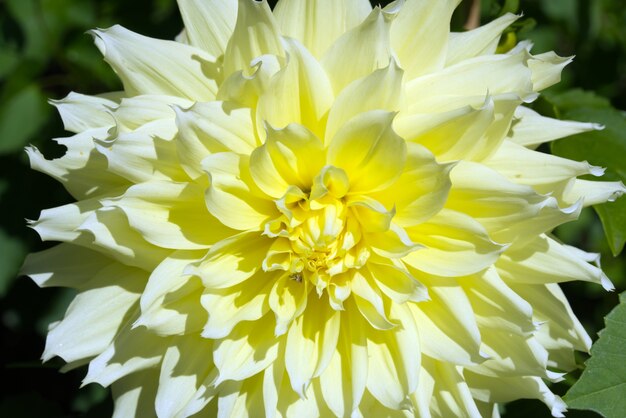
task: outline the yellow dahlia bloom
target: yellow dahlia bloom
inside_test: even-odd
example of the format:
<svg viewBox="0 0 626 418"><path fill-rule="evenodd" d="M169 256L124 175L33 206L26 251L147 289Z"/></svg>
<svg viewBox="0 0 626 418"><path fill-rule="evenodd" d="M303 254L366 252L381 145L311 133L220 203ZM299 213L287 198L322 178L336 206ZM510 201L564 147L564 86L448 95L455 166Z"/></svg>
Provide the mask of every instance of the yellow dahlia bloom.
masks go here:
<svg viewBox="0 0 626 418"><path fill-rule="evenodd" d="M534 151L539 144L599 127L592 124L551 120L523 106L556 81L569 60L549 53L534 56L524 41L505 54L495 53L502 31L518 17L508 14L478 29L451 34L449 20L459 0L408 0L373 10L366 0L280 0L272 12L265 0L178 0L185 27L176 42L147 38L118 26L92 32L98 48L123 82L124 91L92 97L74 93L55 103L71 136L57 141L68 149L62 158L47 161L34 147L27 150L33 167L61 181L77 202L46 210L31 225L44 239L63 243L29 257L22 270L42 286L67 286L78 291L64 318L51 326L43 358L61 357L72 367L89 364L85 382L112 386L116 417L496 417L498 403L524 398L539 398L559 417L566 406L546 385L574 366L573 350L589 350L590 339L573 313L557 283L579 279L611 287L595 256L561 243L549 233L555 226L576 219L582 207L617 198L625 189L621 183L578 180L578 175L602 175L603 169Z"/></svg>

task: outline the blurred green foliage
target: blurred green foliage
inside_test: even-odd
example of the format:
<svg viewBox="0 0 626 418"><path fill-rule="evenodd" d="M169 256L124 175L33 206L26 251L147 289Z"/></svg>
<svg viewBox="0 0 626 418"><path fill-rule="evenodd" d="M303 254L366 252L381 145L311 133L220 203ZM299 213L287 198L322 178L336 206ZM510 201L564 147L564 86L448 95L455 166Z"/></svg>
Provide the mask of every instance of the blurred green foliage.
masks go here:
<svg viewBox="0 0 626 418"><path fill-rule="evenodd" d="M97 27L107 27L117 23L148 36L171 40L180 30L182 24L174 0L0 0L0 220L0 309L2 376L4 391L0 400L0 417L109 417L112 409L109 392L93 384L78 390L85 370L80 369L63 374L59 374L60 360L42 366L39 360L44 344L47 324L60 318L73 294L59 289L39 289L29 280L15 277L26 253L47 248L25 225L24 218L36 219L41 209L61 205L72 200L62 186L45 176L29 170L23 146L33 143L49 158L63 154L63 148L49 139L65 136L60 120L46 100L62 98L71 91L93 94L120 89L121 85L113 72L104 62L85 31ZM534 53L552 50L563 56L576 55L575 61L564 71L562 83L551 89L536 104L537 109L551 116L604 123L608 127L605 131L586 134L553 144L553 152L607 167L609 178L625 181L626 121L624 113L617 110L626 108L626 11L623 0L481 0L481 21L486 22L506 12L524 12L524 17L514 24L503 37L502 48L510 48L517 40L530 39L535 43ZM612 258L624 244L626 225L626 198L614 205L603 205L596 209L609 233L609 242L605 239L600 222L591 209L585 210L579 221L560 227L555 233L566 242L603 255L603 267L620 292L626 288L624 257ZM592 336L603 327L602 317L617 303L617 295L604 292L599 286L573 282L564 286L574 309ZM538 402L521 400L503 407L505 417L549 417L549 411ZM452 29L461 30L467 19L472 0L464 0L453 18ZM576 373L553 389L563 395L580 373ZM567 417L593 417L595 413L575 411Z"/></svg>

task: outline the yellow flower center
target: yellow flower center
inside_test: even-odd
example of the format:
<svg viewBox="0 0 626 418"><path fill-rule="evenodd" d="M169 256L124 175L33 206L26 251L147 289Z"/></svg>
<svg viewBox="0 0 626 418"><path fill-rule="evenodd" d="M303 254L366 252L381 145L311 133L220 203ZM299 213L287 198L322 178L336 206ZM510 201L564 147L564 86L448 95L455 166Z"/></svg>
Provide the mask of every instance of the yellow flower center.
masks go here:
<svg viewBox="0 0 626 418"><path fill-rule="evenodd" d="M263 263L265 271L284 270L290 273L290 278L299 282L308 280L317 287L319 291L327 287L333 277L353 269L360 269L369 258L370 252L363 242L361 229L348 195L349 181L344 171L333 166L325 166L314 180L310 189L303 190L296 186L290 186L282 198L278 199L276 203L281 215L266 224L264 234L273 237L275 241Z"/></svg>

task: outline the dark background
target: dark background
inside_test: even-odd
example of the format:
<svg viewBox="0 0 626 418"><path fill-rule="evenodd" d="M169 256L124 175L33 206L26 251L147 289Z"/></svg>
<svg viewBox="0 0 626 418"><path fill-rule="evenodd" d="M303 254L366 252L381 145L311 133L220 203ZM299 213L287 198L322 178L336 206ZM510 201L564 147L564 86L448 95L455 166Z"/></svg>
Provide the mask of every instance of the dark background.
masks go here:
<svg viewBox="0 0 626 418"><path fill-rule="evenodd" d="M48 158L62 155L64 150L49 139L65 136L60 119L46 98L60 99L72 91L91 94L120 89L120 83L105 63L85 31L95 27L107 27L117 23L144 35L166 39L175 37L183 26L174 0L0 0L0 353L2 386L6 388L0 398L0 417L107 417L111 415L112 407L109 391L93 384L79 390L84 368L64 374L57 370L63 365L59 359L42 365L39 359L42 352L48 323L62 318L65 308L73 296L71 291L60 289L40 289L26 277L15 278L24 256L29 252L44 249L51 244L41 243L34 232L26 228L24 219L36 219L41 209L57 206L73 201L62 186L44 175L30 170L23 146L34 143ZM562 56L577 55L575 61L564 72L563 81L555 90L576 87L595 91L610 100L616 108L626 109L626 11L623 0L532 0L510 1L482 0L481 5L482 23L487 22L505 11L524 12L523 21L515 24L516 39L530 38L535 42L535 53L554 50ZM605 271L614 282L618 292L606 293L598 286L581 283L563 285L573 307L594 339L603 325L602 317L617 303L617 293L626 289L624 257L613 258L603 236L602 228L593 210L586 209L578 222L561 227L557 232L566 242L589 251L602 253ZM537 401L518 401L505 407L505 417L549 417L549 411ZM472 0L464 0L453 18L453 28L460 31L466 21ZM562 395L577 377L576 371L564 382L552 388ZM571 412L567 417L593 417L591 412Z"/></svg>

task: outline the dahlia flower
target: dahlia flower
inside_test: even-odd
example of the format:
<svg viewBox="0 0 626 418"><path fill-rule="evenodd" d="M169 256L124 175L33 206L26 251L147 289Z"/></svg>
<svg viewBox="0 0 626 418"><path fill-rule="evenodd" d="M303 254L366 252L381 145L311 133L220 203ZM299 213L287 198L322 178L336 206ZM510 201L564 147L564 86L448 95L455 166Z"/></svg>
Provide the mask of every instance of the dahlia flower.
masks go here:
<svg viewBox="0 0 626 418"><path fill-rule="evenodd" d="M591 342L557 283L579 279L611 287L595 256L562 243L550 234L554 227L577 218L583 207L615 199L626 190L621 183L577 179L584 175L601 176L603 169L535 151L540 144L600 126L545 118L527 107L543 89L558 82L562 68L571 61L550 52L533 56L526 41L505 53L495 53L500 35L518 16L507 14L486 25L463 33L450 32L450 17L460 0L408 0L373 9L366 0L280 0L273 11L264 0L178 0L185 28L176 41L150 39L118 26L92 31L95 43L123 83L124 90L92 97L75 93L55 102L70 137L56 140L68 149L63 157L47 161L34 146L27 150L33 168L60 180L77 202L46 210L31 225L44 240L62 243L28 258L22 270L41 286L65 286L78 291L62 320L50 326L43 359L59 356L71 368L89 364L84 382L112 386L116 417L496 417L499 403L526 397L540 399L559 417L566 406L546 385L574 367L574 350L588 351Z"/></svg>

